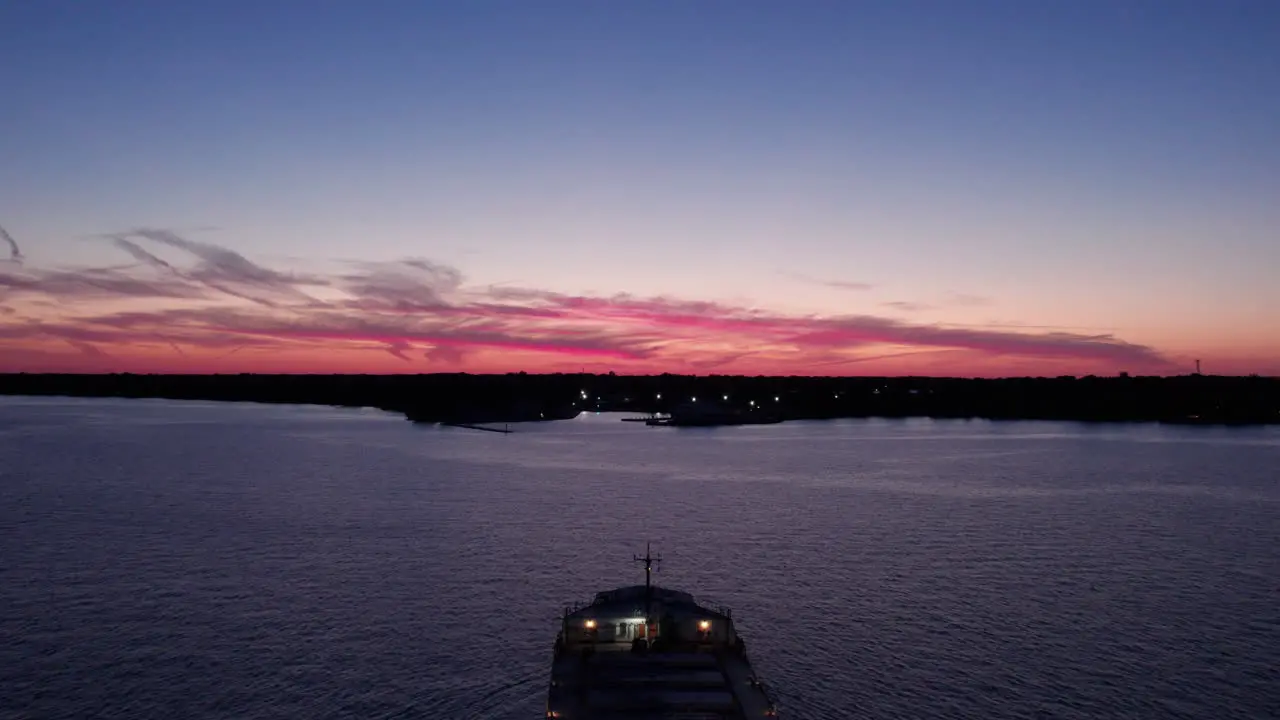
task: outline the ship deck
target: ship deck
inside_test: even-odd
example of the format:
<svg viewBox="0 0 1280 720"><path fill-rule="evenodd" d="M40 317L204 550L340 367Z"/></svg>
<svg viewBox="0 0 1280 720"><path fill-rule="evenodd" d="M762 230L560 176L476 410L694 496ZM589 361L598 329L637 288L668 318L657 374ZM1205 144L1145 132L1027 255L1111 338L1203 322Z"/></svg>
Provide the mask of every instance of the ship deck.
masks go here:
<svg viewBox="0 0 1280 720"><path fill-rule="evenodd" d="M717 720L770 717L773 713L772 704L764 688L757 682L745 655L729 651L689 645L660 652L635 653L625 644L600 644L589 654L562 653L554 660L549 705L557 709L554 717L570 720Z"/></svg>

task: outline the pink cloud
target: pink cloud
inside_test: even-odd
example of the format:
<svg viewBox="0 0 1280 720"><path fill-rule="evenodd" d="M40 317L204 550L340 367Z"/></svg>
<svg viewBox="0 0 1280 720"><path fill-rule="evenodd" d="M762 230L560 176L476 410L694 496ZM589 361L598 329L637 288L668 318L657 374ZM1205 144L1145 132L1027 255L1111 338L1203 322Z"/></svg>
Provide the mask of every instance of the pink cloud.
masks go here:
<svg viewBox="0 0 1280 720"><path fill-rule="evenodd" d="M575 369L583 359L620 363L619 369L641 372L746 372L764 367L783 374L839 371L843 367L921 366L927 354L961 353L966 367L1008 365L1011 357L1053 368L1111 366L1140 372L1168 368L1168 362L1153 348L1124 341L1110 334L1033 331L914 323L873 315L794 315L720 302L663 297L569 295L535 288L467 287L459 270L418 258L392 263L348 263L343 271L327 276L293 274L266 268L220 246L190 241L164 230L144 229L108 237L136 263L127 267L47 270L18 266L0 270L0 288L8 311L0 314L0 344L26 348L53 341L75 345L87 363L104 350L117 357L133 356L116 351L131 347L174 370L197 366L245 348L261 348L323 366L325 353L370 351L402 370L437 368ZM155 309L104 311L103 300L142 300ZM155 251L165 248L179 256L170 262ZM304 291L324 287L323 297Z"/></svg>

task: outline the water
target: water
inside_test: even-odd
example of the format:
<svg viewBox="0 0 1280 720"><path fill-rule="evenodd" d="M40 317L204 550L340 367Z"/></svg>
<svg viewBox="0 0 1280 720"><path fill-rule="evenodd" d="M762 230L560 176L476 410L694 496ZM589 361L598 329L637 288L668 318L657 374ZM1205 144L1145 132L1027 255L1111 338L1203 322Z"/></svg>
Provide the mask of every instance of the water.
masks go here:
<svg viewBox="0 0 1280 720"><path fill-rule="evenodd" d="M560 607L643 576L628 560L649 539L664 556L657 580L732 607L759 673L777 689L790 718L1059 717L1263 718L1280 708L1280 431L963 421L845 421L715 429L650 429L604 416L520 428L514 435L423 428L375 411L147 401L0 398L0 701L0 716L27 718L540 718Z"/></svg>

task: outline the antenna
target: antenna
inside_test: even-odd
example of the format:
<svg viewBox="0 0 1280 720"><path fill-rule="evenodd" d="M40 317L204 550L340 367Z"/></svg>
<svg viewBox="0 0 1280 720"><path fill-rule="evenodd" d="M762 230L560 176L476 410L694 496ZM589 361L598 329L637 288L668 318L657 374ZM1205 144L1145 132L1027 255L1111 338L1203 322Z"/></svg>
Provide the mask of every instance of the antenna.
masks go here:
<svg viewBox="0 0 1280 720"><path fill-rule="evenodd" d="M1201 374L1201 361L1198 359L1195 360L1196 368L1196 374L1199 375Z"/></svg>
<svg viewBox="0 0 1280 720"><path fill-rule="evenodd" d="M661 561L661 557L653 557L651 551L650 543L646 542L646 553L644 557L637 556L633 556L633 562L644 562L646 576L645 591L645 617L646 635L648 635L648 629L652 623L652 611L651 574L654 561L655 562Z"/></svg>
<svg viewBox="0 0 1280 720"><path fill-rule="evenodd" d="M660 562L662 557L652 557L650 543L646 543L646 555L642 557L637 555L633 555L633 562L644 562L646 577L646 591L651 585L651 574L654 562Z"/></svg>

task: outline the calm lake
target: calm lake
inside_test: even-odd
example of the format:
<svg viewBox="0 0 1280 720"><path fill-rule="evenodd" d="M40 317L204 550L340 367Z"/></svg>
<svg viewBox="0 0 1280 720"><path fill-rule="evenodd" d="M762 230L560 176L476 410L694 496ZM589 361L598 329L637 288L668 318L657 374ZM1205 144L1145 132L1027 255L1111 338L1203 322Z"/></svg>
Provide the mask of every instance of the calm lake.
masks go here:
<svg viewBox="0 0 1280 720"><path fill-rule="evenodd" d="M649 540L663 557L656 581L732 608L758 673L778 691L786 718L1270 718L1280 704L1280 430L1025 422L859 420L708 429L649 428L608 415L517 427L512 435L418 426L373 410L153 401L0 398L0 716L19 718L540 718L560 609L608 587L644 582L631 557Z"/></svg>

